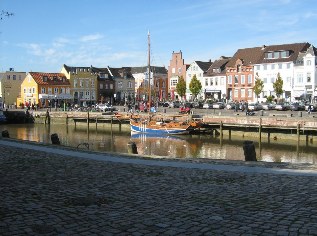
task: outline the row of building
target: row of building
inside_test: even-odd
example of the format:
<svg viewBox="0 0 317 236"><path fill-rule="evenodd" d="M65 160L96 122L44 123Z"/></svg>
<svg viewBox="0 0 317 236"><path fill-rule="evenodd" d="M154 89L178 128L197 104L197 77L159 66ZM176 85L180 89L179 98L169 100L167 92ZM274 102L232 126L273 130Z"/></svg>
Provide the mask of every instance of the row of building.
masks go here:
<svg viewBox="0 0 317 236"><path fill-rule="evenodd" d="M265 102L268 96L275 96L273 85L279 74L283 80L283 98L289 101L302 100L315 101L317 97L317 60L316 56L317 51L315 47L309 43L295 43L293 44L273 45L250 48L240 49L231 57L222 57L212 62L195 61L190 64L185 64L181 51L173 52L168 68L155 66L150 66L150 77L151 85L149 85L149 70L148 66L140 67L130 67L114 68L110 67L100 68L91 66L87 67L74 67L63 64L60 72L55 73L35 72L17 72L12 69L0 74L1 97L6 105L19 107L32 104L41 107L66 104L76 104L83 106L99 103L109 102L113 104L122 104L144 100L148 100L148 94L152 95L151 101L162 101L184 99L179 97L176 91L176 86L181 76L185 79L187 88L185 100L192 100L193 96L189 89L189 83L195 74L203 87L197 99L204 100L210 98L218 100L242 100L251 102L256 101ZM263 92L257 97L252 89L257 78L264 82ZM148 92L151 87L151 93Z"/></svg>

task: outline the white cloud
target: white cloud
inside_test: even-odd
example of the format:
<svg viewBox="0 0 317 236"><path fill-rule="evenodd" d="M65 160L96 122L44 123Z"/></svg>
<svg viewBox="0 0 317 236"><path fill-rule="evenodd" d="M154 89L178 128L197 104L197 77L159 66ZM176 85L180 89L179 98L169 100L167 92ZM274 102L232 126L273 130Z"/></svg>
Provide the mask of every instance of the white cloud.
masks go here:
<svg viewBox="0 0 317 236"><path fill-rule="evenodd" d="M90 35L86 35L81 37L80 40L82 42L95 41L100 39L104 37L100 34L92 34Z"/></svg>

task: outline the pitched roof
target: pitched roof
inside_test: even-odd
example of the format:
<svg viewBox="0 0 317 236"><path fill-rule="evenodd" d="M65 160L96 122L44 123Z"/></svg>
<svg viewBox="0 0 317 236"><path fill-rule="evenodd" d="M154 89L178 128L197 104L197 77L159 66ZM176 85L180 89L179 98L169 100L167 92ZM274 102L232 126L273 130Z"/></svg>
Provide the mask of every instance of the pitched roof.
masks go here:
<svg viewBox="0 0 317 236"><path fill-rule="evenodd" d="M258 63L258 62L261 57L263 53L262 48L260 47L256 47L252 48L238 49L236 53L234 55L229 61L226 66L227 67L235 67L235 64L238 59L241 59L243 63L243 65L250 65Z"/></svg>
<svg viewBox="0 0 317 236"><path fill-rule="evenodd" d="M38 85L70 85L70 83L68 79L66 78L65 74L61 73L52 73L34 72L29 72L29 73ZM46 81L44 81L44 78L46 78Z"/></svg>
<svg viewBox="0 0 317 236"><path fill-rule="evenodd" d="M198 66L205 72L209 69L212 64L212 62L211 61L205 62L199 61L195 61Z"/></svg>
<svg viewBox="0 0 317 236"><path fill-rule="evenodd" d="M256 64L266 63L285 62L294 62L296 61L298 57L300 52L306 52L310 45L309 43L293 43L293 44L273 45L267 46L263 46L262 48L262 52L263 52L259 60ZM266 59L265 57L265 53L270 52L274 52L276 51L288 51L290 52L290 56L286 58Z"/></svg>
<svg viewBox="0 0 317 236"><path fill-rule="evenodd" d="M205 74L205 76L214 76L219 75L226 74L225 70L225 66L226 66L230 59L230 57L222 57L219 59L214 61L210 67ZM217 70L221 70L218 72L214 72L215 68Z"/></svg>
<svg viewBox="0 0 317 236"><path fill-rule="evenodd" d="M165 67L151 66L151 71L155 73L156 74L167 74L167 69ZM144 67L131 67L131 73L134 74L143 73L147 72L148 68L147 66L142 66Z"/></svg>

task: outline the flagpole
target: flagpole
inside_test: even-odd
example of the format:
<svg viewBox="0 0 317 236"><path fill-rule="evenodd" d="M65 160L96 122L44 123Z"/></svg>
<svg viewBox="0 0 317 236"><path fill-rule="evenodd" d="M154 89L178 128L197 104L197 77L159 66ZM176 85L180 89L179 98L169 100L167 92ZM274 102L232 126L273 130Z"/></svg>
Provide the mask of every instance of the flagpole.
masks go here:
<svg viewBox="0 0 317 236"><path fill-rule="evenodd" d="M151 109L151 76L150 61L150 31L148 31L148 74L149 78L148 76L149 80L149 109Z"/></svg>

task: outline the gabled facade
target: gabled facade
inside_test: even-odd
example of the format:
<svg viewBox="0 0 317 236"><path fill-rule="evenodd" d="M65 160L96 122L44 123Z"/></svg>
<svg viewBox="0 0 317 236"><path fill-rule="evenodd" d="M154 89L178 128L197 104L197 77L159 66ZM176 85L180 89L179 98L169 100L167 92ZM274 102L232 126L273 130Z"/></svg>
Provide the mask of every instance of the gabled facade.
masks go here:
<svg viewBox="0 0 317 236"><path fill-rule="evenodd" d="M315 49L308 43L296 43L292 44L262 46L262 54L260 59L254 66L255 75L264 82L264 88L262 93L259 97L259 101L266 101L266 96L272 96L276 97L273 87L273 84L276 80L278 72L283 80L283 93L281 97L287 101L291 101L298 100L302 98L309 98L313 97L316 84L316 64Z"/></svg>
<svg viewBox="0 0 317 236"><path fill-rule="evenodd" d="M108 67L108 69L109 73L115 84L114 89L114 97L117 104L121 104L123 105L129 103L134 102L135 96L135 81L133 76L131 72L131 68L129 67L115 68Z"/></svg>
<svg viewBox="0 0 317 236"><path fill-rule="evenodd" d="M98 81L97 79L97 75L91 72L91 67L76 67L68 66L64 64L61 70L61 73L64 73L69 80L71 87L71 94L73 97L73 103L82 106L90 106L88 105L96 104L98 99L97 96L97 85Z"/></svg>
<svg viewBox="0 0 317 236"><path fill-rule="evenodd" d="M206 98L211 98L215 100L225 100L226 98L226 91L227 87L226 80L226 70L225 66L226 66L230 59L230 57L220 57L219 59L214 61L210 67L204 75L204 80L205 94Z"/></svg>
<svg viewBox="0 0 317 236"><path fill-rule="evenodd" d="M253 93L254 81L254 72L253 65L258 62L262 54L262 50L261 47L251 48L239 49L229 61L226 66L227 86L227 99L230 101L242 101L253 102L255 98Z"/></svg>
<svg viewBox="0 0 317 236"><path fill-rule="evenodd" d="M97 99L96 98L97 103L108 103L113 104L115 101L115 82L113 77L111 73L108 68L99 68L91 66L91 73L96 76L97 76L96 93Z"/></svg>
<svg viewBox="0 0 317 236"><path fill-rule="evenodd" d="M151 101L155 102L162 101L168 101L168 72L165 67L151 66L150 79L151 77ZM149 97L148 98L149 92L149 78L148 67L131 67L131 71L135 80L135 89L136 101L148 101Z"/></svg>
<svg viewBox="0 0 317 236"><path fill-rule="evenodd" d="M170 96L173 95L173 97L177 97L178 99L178 95L176 91L176 86L178 82L179 77L181 77L182 76L185 81L186 79L186 72L189 66L184 63L184 60L182 56L182 51L176 52L173 51L172 56L172 58L168 67L168 92Z"/></svg>
<svg viewBox="0 0 317 236"><path fill-rule="evenodd" d="M37 106L41 108L44 107L63 107L65 103L71 102L73 98L70 93L70 85L69 81L63 73L51 73L33 72L29 72L23 81L21 85L21 97L17 100L19 100L18 106Z"/></svg>
<svg viewBox="0 0 317 236"><path fill-rule="evenodd" d="M3 105L4 103L4 108L16 108L17 103L17 99L21 94L21 85L26 76L27 72L17 72L12 68L9 69L11 70L4 72L0 73L0 97L2 97Z"/></svg>
<svg viewBox="0 0 317 236"><path fill-rule="evenodd" d="M201 100L207 98L207 96L205 92L207 88L206 83L205 85L204 75L208 70L212 64L212 62L211 61L207 62L197 61L193 61L195 62L191 63L186 72L186 98L187 100L191 100L194 99L194 98L189 89L189 85L194 75L196 75L196 78L201 82L202 88L201 92L200 93L197 98Z"/></svg>

